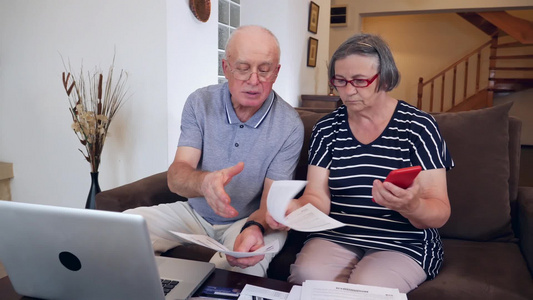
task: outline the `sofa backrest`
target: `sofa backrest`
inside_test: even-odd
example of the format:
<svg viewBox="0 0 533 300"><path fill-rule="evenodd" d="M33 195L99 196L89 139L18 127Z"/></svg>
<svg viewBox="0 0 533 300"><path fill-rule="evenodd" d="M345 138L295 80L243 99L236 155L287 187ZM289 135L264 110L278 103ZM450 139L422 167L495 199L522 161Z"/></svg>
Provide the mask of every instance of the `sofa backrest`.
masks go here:
<svg viewBox="0 0 533 300"><path fill-rule="evenodd" d="M514 205L517 197L520 153L520 136L521 124L520 120L508 116L508 112L512 104L507 104L471 111L434 114L435 118L456 165L453 169L447 172L447 181L452 213L450 218L446 225L439 230L443 238L454 238L481 241L511 241L515 239L511 224L511 216L514 211ZM296 179L305 179L307 172L307 161L309 142L314 124L327 113L322 110L318 112L297 109L304 124L305 130L305 137L302 151L296 173Z"/></svg>

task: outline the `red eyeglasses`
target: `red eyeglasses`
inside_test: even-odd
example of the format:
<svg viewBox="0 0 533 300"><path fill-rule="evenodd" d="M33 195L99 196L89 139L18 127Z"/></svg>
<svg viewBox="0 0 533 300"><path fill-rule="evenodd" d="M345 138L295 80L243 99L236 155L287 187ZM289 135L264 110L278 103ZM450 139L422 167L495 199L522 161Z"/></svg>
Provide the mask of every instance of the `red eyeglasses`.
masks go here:
<svg viewBox="0 0 533 300"><path fill-rule="evenodd" d="M367 87L375 81L379 74L380 73L376 73L372 78L368 79L359 79L347 80L343 78L333 77L330 81L331 84L336 87L345 87L349 83L354 87L359 88L363 88Z"/></svg>

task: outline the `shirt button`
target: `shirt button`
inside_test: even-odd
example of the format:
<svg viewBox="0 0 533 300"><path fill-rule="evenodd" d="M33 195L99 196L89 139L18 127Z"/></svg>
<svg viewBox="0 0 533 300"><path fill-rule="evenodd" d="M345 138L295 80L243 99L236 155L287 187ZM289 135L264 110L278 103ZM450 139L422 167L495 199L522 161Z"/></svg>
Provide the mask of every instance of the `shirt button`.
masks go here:
<svg viewBox="0 0 533 300"><path fill-rule="evenodd" d="M239 147L239 143L235 143L235 147Z"/></svg>
<svg viewBox="0 0 533 300"><path fill-rule="evenodd" d="M241 124L239 127L242 128L245 126Z"/></svg>

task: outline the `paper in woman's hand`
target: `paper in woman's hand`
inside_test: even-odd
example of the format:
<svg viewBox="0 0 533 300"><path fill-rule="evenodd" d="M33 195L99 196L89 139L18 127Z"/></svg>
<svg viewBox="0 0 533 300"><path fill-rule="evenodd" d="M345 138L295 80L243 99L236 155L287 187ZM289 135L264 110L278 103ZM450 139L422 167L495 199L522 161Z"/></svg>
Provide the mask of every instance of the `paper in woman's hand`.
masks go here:
<svg viewBox="0 0 533 300"><path fill-rule="evenodd" d="M286 218L285 215L289 204L300 191L304 188L308 181L294 180L281 180L279 181L274 181L270 188L269 193L267 197L267 207L268 211L275 221L282 224L287 225L285 222Z"/></svg>
<svg viewBox="0 0 533 300"><path fill-rule="evenodd" d="M294 211L287 216L285 216L289 203L307 183L306 181L288 180L283 181L274 181L269 191L267 198L267 208L271 216L279 223L298 231L309 232L314 232L332 229L344 226L345 224L331 218L312 205L308 204Z"/></svg>

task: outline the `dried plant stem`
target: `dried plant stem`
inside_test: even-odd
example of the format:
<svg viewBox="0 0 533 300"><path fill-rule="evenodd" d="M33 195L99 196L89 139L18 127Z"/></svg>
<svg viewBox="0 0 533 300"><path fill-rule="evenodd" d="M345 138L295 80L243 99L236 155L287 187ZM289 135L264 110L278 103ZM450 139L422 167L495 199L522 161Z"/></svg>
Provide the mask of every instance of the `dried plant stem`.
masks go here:
<svg viewBox="0 0 533 300"><path fill-rule="evenodd" d="M84 75L83 67L81 69L78 77L72 74L70 64L67 72L63 72L62 76L64 88L69 99L70 108L69 108L73 121L72 127L81 144L85 147L85 152L79 149L91 166L91 172L98 172L99 167L104 144L112 119L123 104L127 92L126 87L127 73L121 70L117 81L113 82L113 76L115 56L108 72L104 88L104 77L101 71L96 70L92 73L87 72L87 79Z"/></svg>

